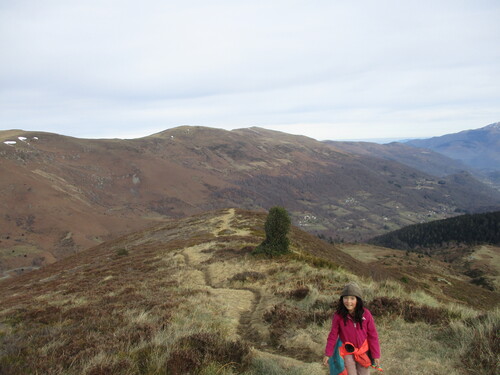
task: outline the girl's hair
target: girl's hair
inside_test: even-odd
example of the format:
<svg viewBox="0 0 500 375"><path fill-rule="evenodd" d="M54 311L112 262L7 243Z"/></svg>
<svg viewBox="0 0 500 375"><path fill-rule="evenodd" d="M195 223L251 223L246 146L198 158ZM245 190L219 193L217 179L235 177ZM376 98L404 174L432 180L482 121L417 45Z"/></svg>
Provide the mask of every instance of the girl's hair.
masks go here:
<svg viewBox="0 0 500 375"><path fill-rule="evenodd" d="M360 328L362 328L362 326L363 320L362 320L364 312L363 300L360 298L356 296L356 298L357 302L355 310L354 315L352 318L355 323L359 323L360 324ZM347 317L349 313L343 302L343 297L345 296L341 296L338 303L336 311L339 315L343 317L344 323L346 326L347 322Z"/></svg>

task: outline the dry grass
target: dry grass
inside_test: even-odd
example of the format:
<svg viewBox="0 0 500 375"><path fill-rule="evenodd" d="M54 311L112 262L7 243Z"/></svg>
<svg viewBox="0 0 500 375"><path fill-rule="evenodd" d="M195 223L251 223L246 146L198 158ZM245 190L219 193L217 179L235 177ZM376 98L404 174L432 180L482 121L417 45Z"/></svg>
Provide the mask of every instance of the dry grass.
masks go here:
<svg viewBox="0 0 500 375"><path fill-rule="evenodd" d="M451 349L444 340L441 339L442 331L439 329L432 329L426 324L421 322L415 323L409 323L400 318L391 318L377 319L378 330L381 343L382 359L382 366L387 374L430 375L440 375L444 374L457 375L469 374L461 367L460 358L458 352Z"/></svg>
<svg viewBox="0 0 500 375"><path fill-rule="evenodd" d="M456 348L459 355L460 360L464 367L472 373L474 372L486 375L494 375L500 373L500 339L499 335L500 329L500 309L492 311L474 318L457 321L453 321L446 333L447 340Z"/></svg>
<svg viewBox="0 0 500 375"><path fill-rule="evenodd" d="M271 374L326 374L319 364L338 294L347 281L358 281L365 293L366 301L372 304L382 343L382 362L387 374L471 374L477 363L464 361L476 341L486 339L483 374L493 373L498 341L492 334L499 325L498 311L482 319L478 311L461 305L445 303L421 291L411 291L396 281L374 281L365 275L356 275L333 262L334 256L324 259L306 254L296 237L294 244L297 254L270 260L249 255L252 248L262 241L262 236L247 236L248 232L258 232L262 226L262 218L242 211L222 211L167 224L101 246L23 277L3 283L0 292L0 373L12 375L25 374L176 374L189 373L201 375L226 374L266 375ZM116 249L127 248L127 254L117 255Z"/></svg>

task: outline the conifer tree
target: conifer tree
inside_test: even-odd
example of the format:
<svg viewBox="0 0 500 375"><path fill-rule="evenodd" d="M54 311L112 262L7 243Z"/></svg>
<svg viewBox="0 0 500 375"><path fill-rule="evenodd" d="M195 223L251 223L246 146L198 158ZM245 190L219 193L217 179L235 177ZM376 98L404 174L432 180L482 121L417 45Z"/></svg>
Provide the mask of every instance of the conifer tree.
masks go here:
<svg viewBox="0 0 500 375"><path fill-rule="evenodd" d="M261 253L271 256L275 256L287 253L289 252L289 240L287 236L291 226L291 220L288 213L285 208L277 206L271 208L267 217L265 227L266 239L255 249L254 253L258 254Z"/></svg>

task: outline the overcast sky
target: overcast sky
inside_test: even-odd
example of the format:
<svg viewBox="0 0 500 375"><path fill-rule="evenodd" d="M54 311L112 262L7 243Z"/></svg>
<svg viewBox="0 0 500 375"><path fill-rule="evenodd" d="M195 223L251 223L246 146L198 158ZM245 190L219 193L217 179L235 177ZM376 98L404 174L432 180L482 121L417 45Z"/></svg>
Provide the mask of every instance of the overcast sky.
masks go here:
<svg viewBox="0 0 500 375"><path fill-rule="evenodd" d="M133 138L147 135L180 125L197 125L229 129L258 126L320 139L354 139L427 137L483 127L500 119L500 0L422 0L418 1L352 0L263 1L257 0L141 0L0 0L0 130L13 129L36 130L89 138Z"/></svg>

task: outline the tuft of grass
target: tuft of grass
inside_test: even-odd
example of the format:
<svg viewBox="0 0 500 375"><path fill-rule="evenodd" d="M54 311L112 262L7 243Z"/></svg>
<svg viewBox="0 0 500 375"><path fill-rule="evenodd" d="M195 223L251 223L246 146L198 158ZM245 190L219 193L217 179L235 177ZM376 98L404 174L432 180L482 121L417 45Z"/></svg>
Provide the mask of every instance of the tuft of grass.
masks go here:
<svg viewBox="0 0 500 375"><path fill-rule="evenodd" d="M500 308L474 318L465 320L452 322L446 333L447 342L458 351L463 366L471 373L478 373L486 375L496 375L500 373Z"/></svg>
<svg viewBox="0 0 500 375"><path fill-rule="evenodd" d="M433 327L423 322L410 323L400 318L391 316L376 319L382 352L381 365L385 374L438 375L444 374L451 375L463 375L467 374L462 368L458 351L450 347L448 342L442 339L443 333L442 328Z"/></svg>
<svg viewBox="0 0 500 375"><path fill-rule="evenodd" d="M201 368L198 374L199 375L231 375L235 374L235 373L232 366L235 364L230 362L231 363L221 364L216 362L212 362L207 365Z"/></svg>

